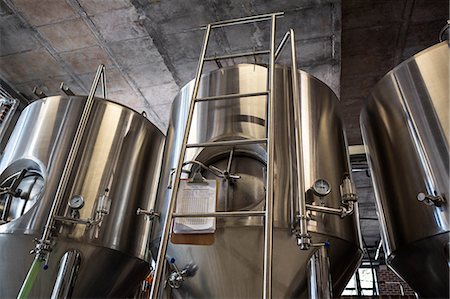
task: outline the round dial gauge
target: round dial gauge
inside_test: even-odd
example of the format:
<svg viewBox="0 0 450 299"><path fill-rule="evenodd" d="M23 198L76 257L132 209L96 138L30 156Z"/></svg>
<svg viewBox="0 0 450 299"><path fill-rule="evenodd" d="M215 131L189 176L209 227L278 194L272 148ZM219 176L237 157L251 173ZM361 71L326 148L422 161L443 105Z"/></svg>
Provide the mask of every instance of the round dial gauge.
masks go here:
<svg viewBox="0 0 450 299"><path fill-rule="evenodd" d="M321 196L325 196L329 194L331 190L331 186L329 182L327 180L323 179L319 179L315 181L313 185L313 190L316 195Z"/></svg>
<svg viewBox="0 0 450 299"><path fill-rule="evenodd" d="M84 199L83 197L79 195L74 195L69 201L69 207L73 209L81 209L84 205Z"/></svg>

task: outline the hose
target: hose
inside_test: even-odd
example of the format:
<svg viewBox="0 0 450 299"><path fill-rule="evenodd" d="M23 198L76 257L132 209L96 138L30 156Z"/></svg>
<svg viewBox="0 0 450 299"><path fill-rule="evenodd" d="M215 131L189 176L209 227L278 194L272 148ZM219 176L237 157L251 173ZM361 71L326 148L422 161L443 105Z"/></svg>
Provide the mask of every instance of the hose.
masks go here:
<svg viewBox="0 0 450 299"><path fill-rule="evenodd" d="M27 299L39 272L44 261L43 259L34 259L34 260L30 268L24 281L17 297L17 299Z"/></svg>

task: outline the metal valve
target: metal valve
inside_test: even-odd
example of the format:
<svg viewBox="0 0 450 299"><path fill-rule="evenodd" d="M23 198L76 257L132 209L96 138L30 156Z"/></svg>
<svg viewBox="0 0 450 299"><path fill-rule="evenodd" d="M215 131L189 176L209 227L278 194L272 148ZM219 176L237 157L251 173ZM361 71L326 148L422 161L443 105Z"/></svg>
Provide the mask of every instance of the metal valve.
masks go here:
<svg viewBox="0 0 450 299"><path fill-rule="evenodd" d="M136 215L145 215L148 220L152 220L156 217L160 218L160 214L156 212L153 210L146 210L139 208L138 208L136 212Z"/></svg>
<svg viewBox="0 0 450 299"><path fill-rule="evenodd" d="M356 188L354 184L350 179L349 177L346 177L340 187L341 198L343 203L345 204L349 202L353 202L357 201L358 197L356 193Z"/></svg>
<svg viewBox="0 0 450 299"><path fill-rule="evenodd" d="M432 205L434 204L435 206L439 207L444 203L446 202L444 198L443 197L438 195L434 195L426 194L421 192L417 195L417 199L421 202L424 202L425 204Z"/></svg>
<svg viewBox="0 0 450 299"><path fill-rule="evenodd" d="M167 278L167 283L171 288L176 289L180 288L182 284L186 278L194 276L198 268L193 264L188 264L184 269L180 271L178 267L176 266L174 258L168 258L169 265L172 269L173 270L169 275L168 280Z"/></svg>

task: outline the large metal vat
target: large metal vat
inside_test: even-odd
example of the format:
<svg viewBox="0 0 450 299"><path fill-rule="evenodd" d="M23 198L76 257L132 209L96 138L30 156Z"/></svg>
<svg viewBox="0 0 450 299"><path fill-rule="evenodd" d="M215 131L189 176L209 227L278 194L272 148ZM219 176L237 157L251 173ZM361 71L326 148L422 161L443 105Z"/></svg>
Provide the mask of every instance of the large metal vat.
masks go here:
<svg viewBox="0 0 450 299"><path fill-rule="evenodd" d="M135 214L138 208L149 209L154 200L160 167L164 137L160 131L141 115L121 105L95 97L92 112L88 120L86 133L83 137L60 210L55 214L60 218L55 223L47 270L40 270L30 294L31 298L58 298L67 296L78 297L122 297L131 296L140 282L149 271L147 249L150 224L146 216ZM29 251L34 248L34 238L40 238L52 204L55 194L87 97L73 96L56 96L35 101L23 111L0 161L0 187L5 188L20 177L15 195L2 194L0 198L0 214L3 220L0 226L0 298L16 298L34 257ZM88 226L83 220L94 220ZM102 216L98 217L102 205ZM19 174L25 169L24 175Z"/></svg>
<svg viewBox="0 0 450 299"><path fill-rule="evenodd" d="M423 297L449 298L449 212L448 208L449 192L449 138L450 134L449 121L449 48L447 42L443 42L421 52L398 66L390 72L378 83L361 115L361 126L376 193L377 206L388 265L415 289Z"/></svg>
<svg viewBox="0 0 450 299"><path fill-rule="evenodd" d="M167 257L170 262L166 268L166 278L172 274L165 286L166 295L178 298L262 298L263 276L264 221L262 217L246 217L217 218L216 230L208 245L174 244L174 234L168 248ZM294 216L298 214L296 210L293 177L295 163L289 153L294 146L291 80L289 67L277 66L275 72L275 157L273 263L273 298L305 297L308 293L308 261L316 249L300 250L293 230L297 221ZM321 199L326 206L339 207L341 203L339 188L349 168L345 136L338 106L339 102L333 92L323 83L305 72L299 71L300 95L303 107L302 116L304 163L304 177L308 203L320 206L321 200L311 192L310 188L317 179L325 179L332 185L331 193ZM266 146L253 144L229 147L188 148L185 161L194 160L209 166L213 165L222 170L229 169L229 173L240 175L239 179L232 181L219 179L217 211L259 211L264 209L265 187ZM220 101L199 102L195 109L188 144L244 138L265 138L266 102L265 95L239 99L233 98ZM361 257L357 208L356 213L343 219L336 215L310 212L309 230L315 243L330 241L331 246L328 250L334 294L339 294L357 266ZM164 219L171 194L172 175L177 163L193 88L192 81L180 91L174 102L166 141L161 178L155 210ZM200 82L199 97L232 94L259 92L266 89L267 68L259 65L242 64L225 68L203 75ZM161 234L161 224L155 221L152 231L154 256L156 256ZM183 273L184 281L178 285L170 281L178 273ZM197 165L189 164L183 169L192 173L197 169ZM202 170L201 174L209 179L217 178L209 172Z"/></svg>

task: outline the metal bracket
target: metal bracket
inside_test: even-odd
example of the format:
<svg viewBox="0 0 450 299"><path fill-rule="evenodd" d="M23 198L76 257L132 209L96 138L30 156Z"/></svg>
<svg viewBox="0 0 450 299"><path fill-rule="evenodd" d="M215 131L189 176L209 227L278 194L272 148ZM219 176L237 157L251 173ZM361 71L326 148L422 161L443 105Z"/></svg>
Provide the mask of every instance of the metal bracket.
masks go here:
<svg viewBox="0 0 450 299"><path fill-rule="evenodd" d="M68 87L67 88L64 84L64 82L61 82L60 86L60 90L65 94L68 96L75 96L75 95L72 90Z"/></svg>
<svg viewBox="0 0 450 299"><path fill-rule="evenodd" d="M146 210L139 208L138 208L136 212L136 215L145 215L147 219L147 220L151 221L155 218L160 218L160 214L156 212L153 210Z"/></svg>
<svg viewBox="0 0 450 299"><path fill-rule="evenodd" d="M198 172L195 172L193 176L188 181L188 183L193 184L208 184L208 183L204 177Z"/></svg>
<svg viewBox="0 0 450 299"><path fill-rule="evenodd" d="M40 89L36 86L35 86L32 91L33 93L34 94L40 99L47 97L47 95Z"/></svg>

